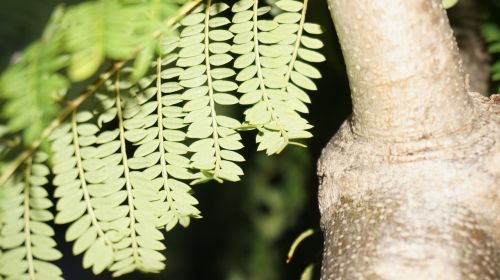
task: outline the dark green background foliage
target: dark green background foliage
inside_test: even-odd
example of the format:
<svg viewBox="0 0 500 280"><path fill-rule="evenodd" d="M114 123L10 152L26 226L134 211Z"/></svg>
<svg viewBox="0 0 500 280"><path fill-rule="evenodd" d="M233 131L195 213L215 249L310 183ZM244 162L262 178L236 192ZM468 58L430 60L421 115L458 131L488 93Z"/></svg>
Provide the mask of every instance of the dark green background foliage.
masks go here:
<svg viewBox="0 0 500 280"><path fill-rule="evenodd" d="M322 241L319 233L302 243L290 264L285 263L286 254L294 238L306 229L312 227L319 231L319 215L316 202L317 182L314 163L324 146L342 122L350 113L350 102L348 86L341 54L325 1L311 1L307 18L325 27L326 31L321 38L325 45L322 52L329 59L318 66L324 77L317 81L318 91L310 94L312 102L308 119L314 127L311 131L315 137L307 141L308 149L291 146L277 156L268 157L255 151L254 138L248 133L243 133L243 141L246 148L243 155L248 160L240 166L246 173L241 182L220 184L213 182L193 187L200 203L198 207L205 218L193 221L188 229L178 227L166 235L167 253L167 269L159 274L145 274L135 273L124 276L120 279L212 279L247 280L298 279L303 269L313 261L319 268ZM0 70L5 69L30 42L39 38L53 8L61 2L70 5L83 1L39 0L1 0L0 5ZM59 225L55 228L59 248L65 257L58 262L67 279L110 279L110 273L94 276L90 270L81 269L81 256L72 257L71 244L64 242L64 232L68 227ZM497 62L500 49L500 5L498 1L491 1L485 15L484 35ZM493 81L500 81L500 61L493 65ZM75 93L81 91L81 86L77 85L72 89Z"/></svg>
<svg viewBox="0 0 500 280"><path fill-rule="evenodd" d="M492 56L492 64L491 69L492 73L491 77L492 81L492 92L500 92L500 23L500 1L496 0L492 0L494 1L486 2L484 11L482 16L483 18L482 34L488 44L488 51Z"/></svg>

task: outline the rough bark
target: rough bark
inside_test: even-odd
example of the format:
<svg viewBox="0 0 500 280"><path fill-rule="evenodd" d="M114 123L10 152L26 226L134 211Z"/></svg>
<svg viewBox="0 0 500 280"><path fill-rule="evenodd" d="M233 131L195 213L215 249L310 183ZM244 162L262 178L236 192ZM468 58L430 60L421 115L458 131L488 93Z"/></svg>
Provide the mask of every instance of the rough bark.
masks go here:
<svg viewBox="0 0 500 280"><path fill-rule="evenodd" d="M319 202L325 239L322 273L323 279L500 279L500 108L498 95L489 99L469 90L463 74L457 46L440 0L328 0L329 5L345 58L353 103L353 113L325 148L319 162L318 172L320 177Z"/></svg>

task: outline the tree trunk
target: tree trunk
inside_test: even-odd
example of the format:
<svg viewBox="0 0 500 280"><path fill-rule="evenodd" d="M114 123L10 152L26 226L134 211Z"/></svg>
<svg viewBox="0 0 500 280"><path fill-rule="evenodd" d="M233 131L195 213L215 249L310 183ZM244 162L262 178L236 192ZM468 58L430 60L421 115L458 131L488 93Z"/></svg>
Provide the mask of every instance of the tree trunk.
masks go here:
<svg viewBox="0 0 500 280"><path fill-rule="evenodd" d="M500 107L495 96L490 99L469 91L463 72L456 42L440 0L327 0L345 58L353 103L353 113L325 148L319 162L318 173L320 177L319 203L325 240L321 279L500 279Z"/></svg>

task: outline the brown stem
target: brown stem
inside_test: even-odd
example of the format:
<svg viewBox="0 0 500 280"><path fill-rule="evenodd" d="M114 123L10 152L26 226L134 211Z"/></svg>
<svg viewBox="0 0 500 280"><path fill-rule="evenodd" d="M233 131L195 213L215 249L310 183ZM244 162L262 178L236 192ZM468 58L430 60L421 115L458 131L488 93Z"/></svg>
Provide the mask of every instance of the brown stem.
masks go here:
<svg viewBox="0 0 500 280"><path fill-rule="evenodd" d="M458 51L448 20L439 0L328 0L329 6L337 31L346 63L353 103L352 129L355 134L369 138L376 138L389 142L401 142L434 137L460 130L469 125L475 117L476 113L467 92Z"/></svg>
<svg viewBox="0 0 500 280"><path fill-rule="evenodd" d="M107 71L105 73L101 74L99 79L87 87L83 93L69 103L56 119L43 131L39 139L34 142L21 153L14 160L10 165L5 168L4 172L0 176L0 186L2 186L25 160L29 158L33 153L41 145L44 140L48 138L53 131L82 103L98 89L112 76L120 70L127 61L118 61ZM173 25L195 7L203 0L193 0L188 2L181 7L176 15L166 20L164 24L168 27ZM161 32L156 32L153 36L159 36Z"/></svg>
<svg viewBox="0 0 500 280"><path fill-rule="evenodd" d="M110 69L100 76L98 80L89 86L88 86L86 90L76 98L67 103L67 105L57 118L53 120L49 126L43 131L39 139L35 141L8 166L0 177L0 186L2 186L25 160L29 158L33 153L41 145L44 140L48 138L53 131L84 101L98 89L112 76L120 69L122 68L125 62L116 62Z"/></svg>

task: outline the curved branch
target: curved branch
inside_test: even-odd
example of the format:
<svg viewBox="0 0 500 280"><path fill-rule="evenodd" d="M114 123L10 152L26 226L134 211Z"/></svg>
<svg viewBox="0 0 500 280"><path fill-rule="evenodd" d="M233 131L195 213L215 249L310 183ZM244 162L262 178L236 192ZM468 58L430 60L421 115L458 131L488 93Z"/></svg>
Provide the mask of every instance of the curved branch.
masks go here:
<svg viewBox="0 0 500 280"><path fill-rule="evenodd" d="M66 107L58 117L52 121L52 122L42 133L41 137L35 141L6 168L0 179L0 186L4 184L23 162L31 156L41 144L44 140L48 138L53 131L82 103L97 90L112 76L124 66L125 62L121 61L122 62L116 62L111 68L101 75L99 79L88 87L85 91L76 98L69 102L68 102Z"/></svg>
<svg viewBox="0 0 500 280"><path fill-rule="evenodd" d="M476 115L467 91L462 71L458 49L440 0L328 0L329 5L346 62L353 103L352 130L359 136L373 139L377 138L387 142L404 142L410 140L426 139L461 130L469 126Z"/></svg>
<svg viewBox="0 0 500 280"><path fill-rule="evenodd" d="M64 110L62 112L42 133L39 139L35 141L8 166L6 167L4 172L0 177L0 186L2 186L19 167L21 164L33 154L45 139L47 139L54 130L85 100L99 89L105 82L122 68L127 61L119 61L114 63L112 67L104 73L100 75L100 78L92 84L86 88L86 90L76 98L68 103ZM173 25L201 2L203 0L192 0L181 7L176 15L166 20L164 24L168 27ZM159 36L160 32L154 34L154 36Z"/></svg>

